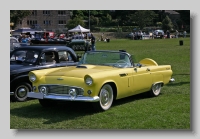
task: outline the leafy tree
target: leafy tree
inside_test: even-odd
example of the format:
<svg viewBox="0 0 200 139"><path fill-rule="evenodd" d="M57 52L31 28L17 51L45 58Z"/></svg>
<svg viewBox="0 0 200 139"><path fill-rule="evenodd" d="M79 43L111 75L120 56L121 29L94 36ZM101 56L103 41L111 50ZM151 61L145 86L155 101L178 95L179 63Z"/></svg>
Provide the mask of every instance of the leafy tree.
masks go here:
<svg viewBox="0 0 200 139"><path fill-rule="evenodd" d="M74 28L74 27L78 25L85 26L85 24L82 19L83 18L77 17L74 18L69 20L66 26L68 29Z"/></svg>
<svg viewBox="0 0 200 139"><path fill-rule="evenodd" d="M28 16L31 15L32 11L33 10L10 10L10 23L13 22L14 24L13 29L19 22L19 21Z"/></svg>
<svg viewBox="0 0 200 139"><path fill-rule="evenodd" d="M97 25L98 27L99 23L99 18L92 15L91 17L90 15L90 23L93 25Z"/></svg>
<svg viewBox="0 0 200 139"><path fill-rule="evenodd" d="M171 20L167 15L163 20L162 23L162 29L165 30L171 30L173 28L173 24Z"/></svg>
<svg viewBox="0 0 200 139"><path fill-rule="evenodd" d="M111 20L112 22L112 17L108 14L107 14L101 17L101 23L100 24L105 26L110 24Z"/></svg>
<svg viewBox="0 0 200 139"><path fill-rule="evenodd" d="M153 19L157 17L157 16L154 11L146 10L139 10L137 11L131 16L132 20L132 22L137 24L138 25L140 29L142 29L148 25L152 24L153 23Z"/></svg>

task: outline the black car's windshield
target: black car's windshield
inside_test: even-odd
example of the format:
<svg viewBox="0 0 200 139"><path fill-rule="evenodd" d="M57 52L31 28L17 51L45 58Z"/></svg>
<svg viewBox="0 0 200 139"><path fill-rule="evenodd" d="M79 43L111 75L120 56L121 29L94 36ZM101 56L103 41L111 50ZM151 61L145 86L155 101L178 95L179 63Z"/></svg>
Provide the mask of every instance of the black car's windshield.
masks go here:
<svg viewBox="0 0 200 139"><path fill-rule="evenodd" d="M79 65L84 64L97 65L101 65L112 66L121 68L128 67L132 67L132 63L131 62L128 54L124 52L118 52L102 51L87 51L84 55L79 63Z"/></svg>
<svg viewBox="0 0 200 139"><path fill-rule="evenodd" d="M38 57L39 53L38 51L32 50L21 50L17 51L14 51L16 52L12 53L10 60L12 62L14 61L19 62L23 62L31 64L34 64L36 61Z"/></svg>

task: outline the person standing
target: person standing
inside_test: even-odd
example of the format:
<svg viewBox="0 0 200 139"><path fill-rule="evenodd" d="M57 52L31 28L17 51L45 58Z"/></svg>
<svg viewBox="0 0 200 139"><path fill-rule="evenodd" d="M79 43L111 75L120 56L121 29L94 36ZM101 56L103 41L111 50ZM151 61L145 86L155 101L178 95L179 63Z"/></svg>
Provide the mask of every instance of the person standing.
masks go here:
<svg viewBox="0 0 200 139"><path fill-rule="evenodd" d="M167 33L167 38L170 38L170 33L168 29L166 33Z"/></svg>
<svg viewBox="0 0 200 139"><path fill-rule="evenodd" d="M176 38L178 38L179 33L176 29Z"/></svg>
<svg viewBox="0 0 200 139"><path fill-rule="evenodd" d="M183 37L186 38L186 36L187 32L185 30L183 33Z"/></svg>
<svg viewBox="0 0 200 139"><path fill-rule="evenodd" d="M94 33L89 34L91 35L91 43L92 51L95 51L95 38L93 34Z"/></svg>

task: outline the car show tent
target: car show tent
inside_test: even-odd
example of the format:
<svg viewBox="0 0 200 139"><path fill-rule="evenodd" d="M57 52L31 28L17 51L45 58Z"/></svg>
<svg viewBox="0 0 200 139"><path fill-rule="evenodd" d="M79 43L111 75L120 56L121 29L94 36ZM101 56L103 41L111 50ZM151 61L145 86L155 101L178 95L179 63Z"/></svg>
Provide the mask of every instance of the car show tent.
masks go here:
<svg viewBox="0 0 200 139"><path fill-rule="evenodd" d="M74 28L67 31L69 32L90 32L90 29L86 29L79 25Z"/></svg>

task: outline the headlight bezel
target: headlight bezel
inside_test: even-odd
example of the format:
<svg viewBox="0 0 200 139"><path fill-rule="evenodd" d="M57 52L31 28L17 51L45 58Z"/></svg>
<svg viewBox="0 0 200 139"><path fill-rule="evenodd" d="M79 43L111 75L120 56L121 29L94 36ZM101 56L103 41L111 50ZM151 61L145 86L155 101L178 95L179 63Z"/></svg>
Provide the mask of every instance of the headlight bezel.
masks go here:
<svg viewBox="0 0 200 139"><path fill-rule="evenodd" d="M29 74L29 79L31 82L35 82L37 79L36 75L32 73Z"/></svg>
<svg viewBox="0 0 200 139"><path fill-rule="evenodd" d="M86 75L84 79L86 85L90 86L93 85L93 81L92 77L91 77L87 75Z"/></svg>

